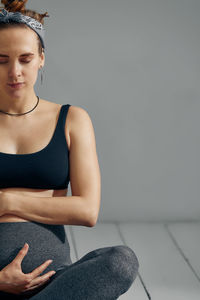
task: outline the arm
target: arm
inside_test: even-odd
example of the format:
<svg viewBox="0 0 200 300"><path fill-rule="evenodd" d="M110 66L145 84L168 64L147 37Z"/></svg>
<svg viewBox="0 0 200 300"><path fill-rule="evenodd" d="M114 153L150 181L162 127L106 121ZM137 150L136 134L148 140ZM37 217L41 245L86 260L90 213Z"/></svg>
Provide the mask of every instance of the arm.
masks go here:
<svg viewBox="0 0 200 300"><path fill-rule="evenodd" d="M17 194L5 192L4 198L6 203L6 214L11 214L19 216L25 219L47 224L65 224L78 225L91 226L92 215L86 205L87 199L80 196L46 197L36 197L23 194Z"/></svg>
<svg viewBox="0 0 200 300"><path fill-rule="evenodd" d="M66 224L77 225L94 226L97 220L100 204L100 172L96 150L95 134L92 123L87 111L79 107L71 106L68 112L66 123L66 128L68 128L70 139L70 153L69 157L70 163L70 180L72 196L56 197L37 197L23 194L17 194L6 192L5 191L4 196L7 208L7 213L17 215L24 218L38 222L50 224Z"/></svg>

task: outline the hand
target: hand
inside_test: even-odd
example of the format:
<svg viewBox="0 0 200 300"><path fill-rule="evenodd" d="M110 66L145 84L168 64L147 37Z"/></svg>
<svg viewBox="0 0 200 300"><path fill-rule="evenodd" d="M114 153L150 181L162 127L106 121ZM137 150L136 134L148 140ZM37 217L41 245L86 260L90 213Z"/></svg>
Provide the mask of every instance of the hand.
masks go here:
<svg viewBox="0 0 200 300"><path fill-rule="evenodd" d="M19 252L13 261L5 267L0 271L0 290L4 292L10 293L18 295L22 293L27 291L32 290L46 283L50 278L50 277L56 273L55 271L51 271L41 276L37 276L40 274L48 267L51 262L49 260L45 262L30 273L25 274L22 272L21 265L22 261L24 257L27 253L29 248L28 244L25 244L24 246Z"/></svg>

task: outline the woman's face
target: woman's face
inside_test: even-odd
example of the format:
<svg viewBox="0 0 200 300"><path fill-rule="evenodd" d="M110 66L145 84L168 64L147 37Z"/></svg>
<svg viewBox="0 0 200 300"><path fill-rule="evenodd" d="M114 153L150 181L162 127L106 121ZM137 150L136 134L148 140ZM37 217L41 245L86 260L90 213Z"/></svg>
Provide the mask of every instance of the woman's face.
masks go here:
<svg viewBox="0 0 200 300"><path fill-rule="evenodd" d="M38 46L37 35L32 29L28 28L7 28L0 30L0 94L9 97L19 96L27 94L32 91L37 79L39 67L44 65L44 53L40 57L38 51ZM7 84L13 83L17 83L20 82L24 84L20 88L14 89Z"/></svg>

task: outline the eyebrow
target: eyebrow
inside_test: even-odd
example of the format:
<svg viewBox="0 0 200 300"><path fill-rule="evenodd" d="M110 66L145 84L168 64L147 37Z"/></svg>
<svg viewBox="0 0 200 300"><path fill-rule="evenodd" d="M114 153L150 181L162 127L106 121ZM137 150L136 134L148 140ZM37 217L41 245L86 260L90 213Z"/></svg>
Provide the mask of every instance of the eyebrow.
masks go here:
<svg viewBox="0 0 200 300"><path fill-rule="evenodd" d="M21 55L20 54L20 58L22 55L22 57L27 56L32 56L35 54L33 53L25 53ZM0 54L0 57L10 57L8 55Z"/></svg>

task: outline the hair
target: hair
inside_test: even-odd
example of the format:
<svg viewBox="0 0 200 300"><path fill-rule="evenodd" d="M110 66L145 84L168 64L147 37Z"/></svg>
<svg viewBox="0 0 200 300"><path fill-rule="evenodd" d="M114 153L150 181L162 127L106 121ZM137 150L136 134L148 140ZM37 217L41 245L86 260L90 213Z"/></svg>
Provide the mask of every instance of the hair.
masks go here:
<svg viewBox="0 0 200 300"><path fill-rule="evenodd" d="M30 10L25 8L25 5L28 0L1 0L1 3L4 4L4 7L1 7L1 12L3 8L10 12L19 12L26 16L33 18L39 22L43 25L44 25L44 17L49 17L48 12L46 12L43 14L41 14L37 12L34 10ZM15 27L28 28L30 27L23 23L18 23L13 21L12 23L0 23L0 29L6 29L4 28ZM38 52L40 56L44 50L40 39L38 35L37 34L38 46Z"/></svg>

